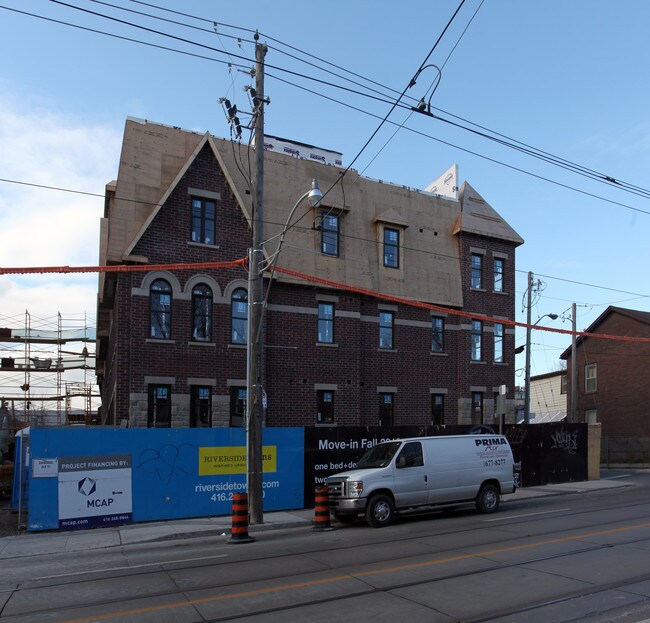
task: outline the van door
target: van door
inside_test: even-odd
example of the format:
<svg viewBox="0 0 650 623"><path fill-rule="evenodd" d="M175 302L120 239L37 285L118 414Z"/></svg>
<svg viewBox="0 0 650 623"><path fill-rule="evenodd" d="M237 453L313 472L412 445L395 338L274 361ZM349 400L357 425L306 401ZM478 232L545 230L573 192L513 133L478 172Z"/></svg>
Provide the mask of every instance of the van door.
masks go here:
<svg viewBox="0 0 650 623"><path fill-rule="evenodd" d="M395 459L395 498L397 507L406 507L426 504L428 500L428 479L421 441L406 442Z"/></svg>

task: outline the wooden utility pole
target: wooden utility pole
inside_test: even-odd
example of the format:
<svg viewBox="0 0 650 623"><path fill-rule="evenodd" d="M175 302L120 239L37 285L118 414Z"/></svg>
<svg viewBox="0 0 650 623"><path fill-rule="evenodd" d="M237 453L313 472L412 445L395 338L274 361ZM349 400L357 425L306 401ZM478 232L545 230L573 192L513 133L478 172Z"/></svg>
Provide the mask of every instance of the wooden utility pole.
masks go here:
<svg viewBox="0 0 650 623"><path fill-rule="evenodd" d="M249 504L250 522L254 524L263 524L263 492L262 429L264 413L262 368L263 348L263 308L264 302L263 277L264 173L264 60L267 49L266 44L259 44L259 36L256 32L256 67L255 74L258 105L255 111L255 179L254 208L252 218L252 248L249 253L249 266L247 360L247 384L246 407L247 437L247 485Z"/></svg>

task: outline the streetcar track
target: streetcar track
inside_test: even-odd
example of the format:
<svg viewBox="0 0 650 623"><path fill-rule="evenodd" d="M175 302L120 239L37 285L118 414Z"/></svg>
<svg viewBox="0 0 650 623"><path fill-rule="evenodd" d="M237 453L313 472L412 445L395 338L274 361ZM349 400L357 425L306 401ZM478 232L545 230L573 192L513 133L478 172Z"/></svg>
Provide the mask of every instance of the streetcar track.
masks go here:
<svg viewBox="0 0 650 623"><path fill-rule="evenodd" d="M232 587L236 584L218 584L192 589L178 588L178 595L184 597L186 601L156 607L125 609L125 604L134 603L146 598L169 596L169 592L157 592L124 599L107 599L86 604L77 604L60 609L67 612L95 606L109 606L119 603L122 607L119 614L124 615L165 610L176 607L190 607L206 603L234 599L328 583L350 580L363 580L367 577L430 566L435 566L469 559L484 558L497 554L545 546L553 543L577 541L585 538L650 527L650 523L588 533L582 533L569 537L563 537L526 544L495 549L485 549L469 554L462 554L420 562L355 572L339 573L331 577L314 580L298 580L290 583L291 578L301 578L304 573L287 576L266 576L265 581L285 577L289 582L278 586L223 595L199 599L191 599L188 593ZM377 592L389 593L396 590L463 578L465 579L499 570L523 566L546 560L556 560L612 547L620 547L648 541L647 537L624 540L614 545L608 543L578 548L545 556L539 556L506 563L499 563L476 570L445 574L437 577L405 582L395 582L380 588L369 586L369 591L356 591L346 595L307 601L282 606L269 610L248 611L247 616L297 608ZM98 621L119 615L117 613L87 617L67 619L64 623L81 623L85 621ZM609 590L613 585L620 586L650 579L650 573L633 579L609 584L602 590ZM230 620L234 617L230 614L210 619L205 619L206 623L216 623ZM51 613L51 609L40 609L20 614L34 616L44 613ZM574 598L595 592L590 588L572 593ZM174 579L168 575L171 582L175 584Z"/></svg>

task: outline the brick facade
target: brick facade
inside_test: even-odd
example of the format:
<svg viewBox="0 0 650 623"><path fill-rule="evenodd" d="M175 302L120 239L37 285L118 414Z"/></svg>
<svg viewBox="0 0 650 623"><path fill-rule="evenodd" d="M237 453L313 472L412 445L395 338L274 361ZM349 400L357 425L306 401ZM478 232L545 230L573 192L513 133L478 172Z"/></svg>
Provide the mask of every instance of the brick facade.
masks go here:
<svg viewBox="0 0 650 623"><path fill-rule="evenodd" d="M422 425L432 423L431 394L443 394L445 424L493 424L494 396L500 385L508 386L508 421L513 422L514 329L504 324L503 363L494 363L494 322L483 322L481 361L471 362L471 321L467 317L400 304L356 293L274 280L269 293L265 318L263 371L268 402L265 421L268 426L312 426L316 421L318 389L334 391L334 417L336 425L378 425L380 394L393 394L393 425ZM118 425L126 419L130 426L148 426L149 386L169 384L171 391L171 426L190 426L190 389L193 384L211 387L211 426L230 426L231 388L246 383L246 346L231 343L231 294L236 287L247 287L245 269L197 270L122 273L116 276L114 296L105 300L103 342L99 349L104 371L101 381L104 423ZM218 160L207 143L184 173L133 248L132 256L144 258L151 264L218 262L244 258L250 245L250 229ZM498 319L514 319L515 242L462 232L444 232L455 237L462 284L463 310ZM216 245L189 243L191 227L191 189L198 189L217 197ZM172 289L170 339L153 339L150 334L150 284L157 278L165 279ZM192 288L201 282L209 285L213 294L211 339L205 343L192 340ZM318 301L332 302L335 311L333 344L318 343ZM379 349L379 311L392 310L395 319L392 349ZM432 316L444 316L444 353L432 353ZM484 258L482 288L471 288L470 255L477 252ZM493 257L504 259L503 292L494 292ZM472 407L472 395L483 394L483 413L477 413ZM365 235L371 239L374 234L370 224Z"/></svg>

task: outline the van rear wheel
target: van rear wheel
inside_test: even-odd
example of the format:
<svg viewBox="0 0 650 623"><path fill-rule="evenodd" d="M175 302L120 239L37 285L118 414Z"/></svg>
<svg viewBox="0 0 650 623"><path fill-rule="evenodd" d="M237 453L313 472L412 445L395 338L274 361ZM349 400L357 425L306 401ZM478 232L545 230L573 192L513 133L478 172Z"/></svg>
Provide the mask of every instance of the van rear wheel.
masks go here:
<svg viewBox="0 0 650 623"><path fill-rule="evenodd" d="M485 514L494 512L498 509L500 501L500 494L498 488L492 484L484 484L481 488L475 501L476 507L478 511Z"/></svg>
<svg viewBox="0 0 650 623"><path fill-rule="evenodd" d="M371 497L366 507L366 520L369 525L376 528L387 526L391 524L394 518L394 504L392 498L385 494L378 494Z"/></svg>

